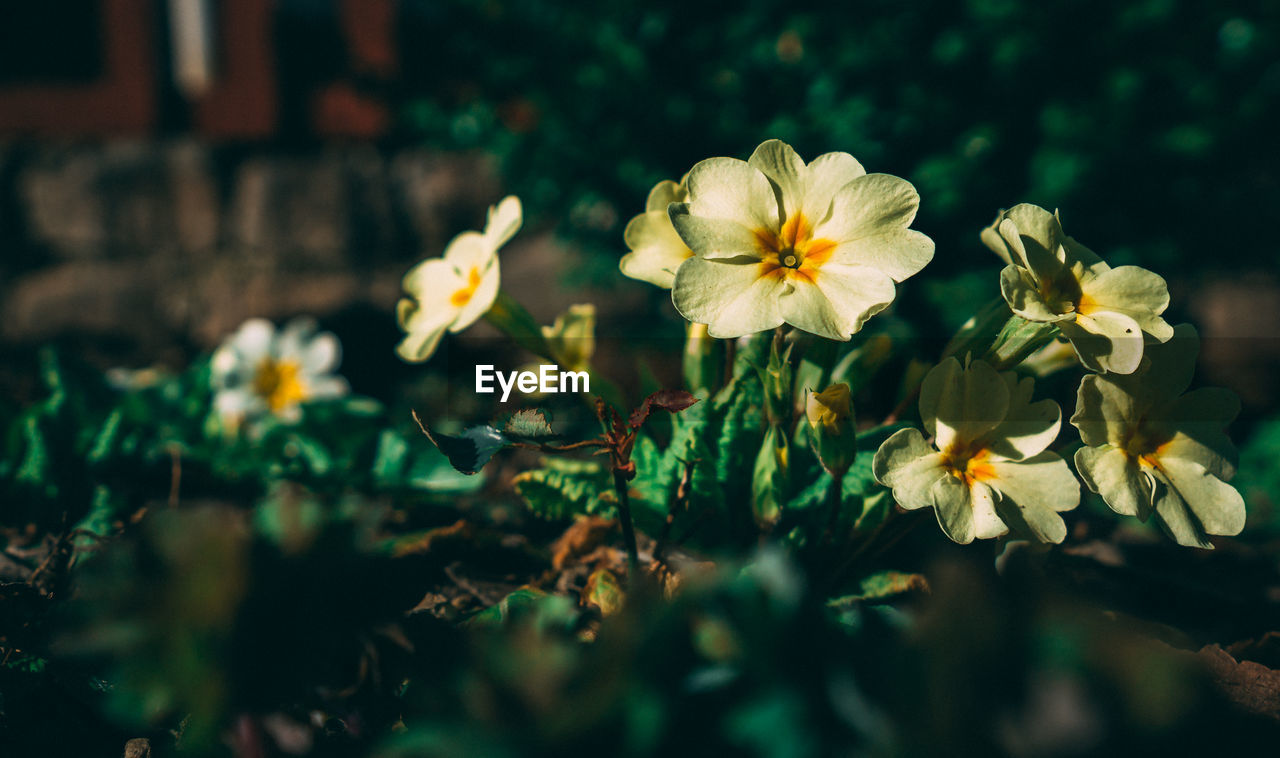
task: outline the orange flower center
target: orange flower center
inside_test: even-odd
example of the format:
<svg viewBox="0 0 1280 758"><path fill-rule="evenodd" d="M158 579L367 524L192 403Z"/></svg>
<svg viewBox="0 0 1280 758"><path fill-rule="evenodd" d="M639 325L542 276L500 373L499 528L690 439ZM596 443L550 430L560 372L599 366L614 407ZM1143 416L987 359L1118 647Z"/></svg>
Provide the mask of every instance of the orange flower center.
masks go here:
<svg viewBox="0 0 1280 758"><path fill-rule="evenodd" d="M481 282L482 278L478 267L472 267L468 275L466 284L454 292L450 298L450 304L455 307L460 308L466 305L473 297Z"/></svg>
<svg viewBox="0 0 1280 758"><path fill-rule="evenodd" d="M758 243L765 254L761 264L761 277L773 277L779 279L802 278L813 283L821 266L829 260L836 247L836 242L824 238L814 239L812 226L803 214L798 212L788 218L778 231L763 228L755 230Z"/></svg>
<svg viewBox="0 0 1280 758"><path fill-rule="evenodd" d="M973 449L966 446L955 446L944 452L942 464L953 476L960 480L967 486L971 487L974 482L984 482L997 478L990 457L990 451L980 447Z"/></svg>
<svg viewBox="0 0 1280 758"><path fill-rule="evenodd" d="M264 358L258 365L253 382L255 392L264 399L272 412L277 412L307 399L308 393L301 376L301 367L296 361L277 361L271 358Z"/></svg>
<svg viewBox="0 0 1280 758"><path fill-rule="evenodd" d="M1125 455L1131 460L1146 468L1161 469L1160 459L1167 451L1172 442L1167 434L1157 434L1146 429L1145 424L1140 423L1124 441L1121 447Z"/></svg>

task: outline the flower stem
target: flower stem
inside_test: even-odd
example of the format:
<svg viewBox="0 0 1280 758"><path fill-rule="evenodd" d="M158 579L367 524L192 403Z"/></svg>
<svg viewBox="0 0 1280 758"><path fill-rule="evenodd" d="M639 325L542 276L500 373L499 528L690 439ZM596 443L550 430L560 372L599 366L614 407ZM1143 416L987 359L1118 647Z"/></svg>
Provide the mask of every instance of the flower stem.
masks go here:
<svg viewBox="0 0 1280 758"><path fill-rule="evenodd" d="M630 507L627 480L624 472L614 469L613 474L613 480L625 546L627 551L629 574L633 580L638 576L639 568L639 556Z"/></svg>
<svg viewBox="0 0 1280 758"><path fill-rule="evenodd" d="M522 348L549 360L556 360L537 322L528 311L505 291L499 291L493 305L484 317L486 321L510 337Z"/></svg>

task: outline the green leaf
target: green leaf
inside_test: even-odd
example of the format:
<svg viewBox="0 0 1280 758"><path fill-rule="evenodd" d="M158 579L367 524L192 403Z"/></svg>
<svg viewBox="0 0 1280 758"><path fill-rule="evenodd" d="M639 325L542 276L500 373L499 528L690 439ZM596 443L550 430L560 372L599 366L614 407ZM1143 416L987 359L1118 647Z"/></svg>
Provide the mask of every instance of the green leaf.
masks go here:
<svg viewBox="0 0 1280 758"><path fill-rule="evenodd" d="M544 412L540 409L524 409L517 412L510 417L502 429L502 434L510 440L524 442L542 442L554 439L559 436L553 430Z"/></svg>
<svg viewBox="0 0 1280 758"><path fill-rule="evenodd" d="M123 411L118 408L111 412L102 426L90 449L87 458L90 463L101 463L111 455L120 440L123 418Z"/></svg>
<svg viewBox="0 0 1280 758"><path fill-rule="evenodd" d="M927 579L921 574L887 570L881 570L860 579L857 592L827 601L827 607L838 611L859 604L883 602L908 594L920 592L929 593L929 585Z"/></svg>
<svg viewBox="0 0 1280 758"><path fill-rule="evenodd" d="M407 440L395 431L387 429L380 434L371 470L375 485L381 487L392 487L398 484L403 477L405 467L408 460L409 444Z"/></svg>
<svg viewBox="0 0 1280 758"><path fill-rule="evenodd" d="M21 435L25 443L25 453L16 474L17 481L38 485L46 483L50 458L45 436L38 416L29 413L21 420Z"/></svg>
<svg viewBox="0 0 1280 758"><path fill-rule="evenodd" d="M508 445L509 441L500 431L489 425L481 425L468 428L460 435L454 436L432 431L429 427L421 422L415 413L414 417L418 422L423 432L457 470L469 475L477 473L495 453Z"/></svg>
<svg viewBox="0 0 1280 758"><path fill-rule="evenodd" d="M529 619L537 629L569 630L578 617L572 599L559 595L551 595L537 588L525 587L513 591L496 604L478 613L465 622L466 626L476 628L500 627L524 619Z"/></svg>
<svg viewBox="0 0 1280 758"><path fill-rule="evenodd" d="M91 505L85 517L75 524L74 531L79 532L87 532L100 538L111 537L121 504L113 495L110 489L104 486L99 486L95 488ZM99 540L86 534L78 534L74 539L74 546L77 551L87 550L95 545Z"/></svg>
<svg viewBox="0 0 1280 758"><path fill-rule="evenodd" d="M774 524L779 518L788 494L790 480L789 461L790 449L787 437L777 426L771 426L767 432L756 457L752 478L752 507L757 524Z"/></svg>
<svg viewBox="0 0 1280 758"><path fill-rule="evenodd" d="M550 519L565 519L578 514L592 513L602 510L600 495L611 488L611 476L603 464L596 460L580 460L552 457L544 457L539 468L522 472L513 478L513 487L537 516Z"/></svg>

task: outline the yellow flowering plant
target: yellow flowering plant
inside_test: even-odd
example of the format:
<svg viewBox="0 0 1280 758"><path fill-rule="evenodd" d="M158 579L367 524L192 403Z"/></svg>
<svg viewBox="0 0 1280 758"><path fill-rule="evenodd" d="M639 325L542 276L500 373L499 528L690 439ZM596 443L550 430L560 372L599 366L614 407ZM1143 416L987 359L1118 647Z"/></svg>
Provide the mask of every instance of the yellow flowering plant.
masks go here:
<svg viewBox="0 0 1280 758"><path fill-rule="evenodd" d="M1164 342L1172 336L1172 327L1160 317L1168 305L1169 297L1165 281L1156 274L1136 266L1110 267L1095 253L1064 233L1058 216L1031 204L1022 204L1000 214L995 223L981 234L983 241L1009 264L1000 275L1001 292L1013 313L1028 321L1055 325L1074 348L1082 363L1091 371L1127 374L1138 368L1146 341Z"/></svg>
<svg viewBox="0 0 1280 758"><path fill-rule="evenodd" d="M679 182L665 180L655 185L648 195L645 212L632 218L624 230L624 241L630 252L623 256L619 264L622 273L631 278L648 282L664 289L672 289L677 269L694 254L678 234L667 211L671 204L683 202L687 199L686 177Z"/></svg>
<svg viewBox="0 0 1280 758"><path fill-rule="evenodd" d="M920 271L932 259L934 244L926 235L908 228L915 216L920 198L909 182L887 174L867 174L859 162L847 153L827 153L807 165L789 145L775 139L761 144L747 161L717 157L697 163L686 178L687 200L670 204L669 212L676 231L693 254L676 269L671 295L676 309L691 322L708 324L711 337L734 338L788 324L821 337L844 341L860 330L866 320L893 302L896 284Z"/></svg>
<svg viewBox="0 0 1280 758"><path fill-rule="evenodd" d="M1081 488L1063 458L1047 449L1057 436L1061 421L1060 408L1051 400L1032 401L1033 380L1021 379L1011 372L1000 373L979 360L964 366L950 357L931 370L922 383L919 404L924 430L934 439L931 446L917 428L902 429L886 440L876 453L873 468L877 480L891 488L898 503L905 509L933 508L944 533L959 544L1002 536L1012 527L1043 542L1060 542L1066 537L1066 526L1059 513L1077 507Z"/></svg>
<svg viewBox="0 0 1280 758"><path fill-rule="evenodd" d="M886 174L869 174L850 153L829 152L807 163L787 143L768 139L745 160L721 156L700 161L679 181L659 181L623 234L622 274L670 290L674 311L686 320L682 364L687 391L660 390L639 405L629 419L616 410L629 385L599 377L594 413L604 435L568 443L540 410L450 435L422 427L461 471L474 474L503 447L531 447L554 457L589 448L608 456L608 462L548 460L518 476L519 494L537 514L620 517L632 573L647 559L658 564L676 532L696 533L709 547L751 543L766 536L788 541L839 581L857 574L920 519L910 512L931 509L944 535L956 543L1013 538L1058 545L1068 540L1085 485L1120 513L1156 518L1180 544L1208 546L1207 535L1237 533L1243 524L1243 501L1229 485L1231 458L1221 430L1233 410L1220 394L1202 391L1178 398L1185 384L1156 392L1147 385L1178 373L1160 367L1180 342L1162 315L1170 303L1164 279L1138 266L1111 266L1063 231L1058 215L1025 203L1004 211L979 237L1007 264L991 285L1000 295L972 315L938 356L921 355L899 319L871 320L894 304L899 288L933 260L935 241L912 227L921 201L911 182ZM427 357L444 331L461 329L483 314L532 352L584 373L596 348L594 306L574 305L547 327L537 328L517 302L498 292L496 251L519 224L504 200L483 233L469 233L452 242L443 259L422 264L405 279L412 298L401 306L405 358ZM1035 376L1052 390L1070 369L1086 371L1072 420L1084 443L1069 464L1059 402L1036 394ZM658 430L642 426L654 406L673 411ZM648 552L636 531L658 535ZM881 417L854 407L893 408Z"/></svg>
<svg viewBox="0 0 1280 758"><path fill-rule="evenodd" d="M301 407L306 402L340 397L348 392L347 381L334 373L341 358L341 346L334 334L317 331L315 322L304 317L290 322L280 329L265 319L248 320L214 352L210 364L210 379L214 394L214 408L228 428L237 428L246 422L269 415L287 423L296 422L301 416Z"/></svg>
<svg viewBox="0 0 1280 758"><path fill-rule="evenodd" d="M1174 337L1164 344L1150 347L1142 367L1128 376L1086 376L1079 386L1077 409L1070 422L1079 430L1084 446L1075 453L1075 465L1085 483L1117 513L1146 521L1152 517L1179 544L1209 548L1209 535L1238 535L1245 525L1245 503L1240 493L1227 483L1235 473L1236 450L1223 431L1239 412L1240 402L1232 392L1219 388L1202 388L1188 392L1199 344L1196 330L1186 323L1175 328Z"/></svg>
<svg viewBox="0 0 1280 758"><path fill-rule="evenodd" d="M445 332L458 333L489 312L499 294L500 270L497 258L497 251L516 234L522 223L522 208L518 197L508 196L490 209L484 232L462 232L450 242L441 258L425 260L414 267L404 276L403 285L406 295L396 307L397 322L406 334L396 352L406 361L421 362L431 358Z"/></svg>

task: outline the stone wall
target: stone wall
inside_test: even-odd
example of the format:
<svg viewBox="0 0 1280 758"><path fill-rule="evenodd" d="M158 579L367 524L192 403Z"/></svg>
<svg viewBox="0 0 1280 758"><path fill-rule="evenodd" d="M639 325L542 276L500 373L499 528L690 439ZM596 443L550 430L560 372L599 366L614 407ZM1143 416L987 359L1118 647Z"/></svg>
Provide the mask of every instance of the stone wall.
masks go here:
<svg viewBox="0 0 1280 758"><path fill-rule="evenodd" d="M178 344L207 349L247 317L283 318L303 312L322 317L356 306L390 314L406 267L426 255L438 255L451 235L483 221L484 208L502 194L492 162L480 156L443 155L417 149L383 150L364 144L332 145L304 151L218 146L187 140L49 144L0 144L0 341L11 346L36 344L62 336L112 341L142 355Z"/></svg>

